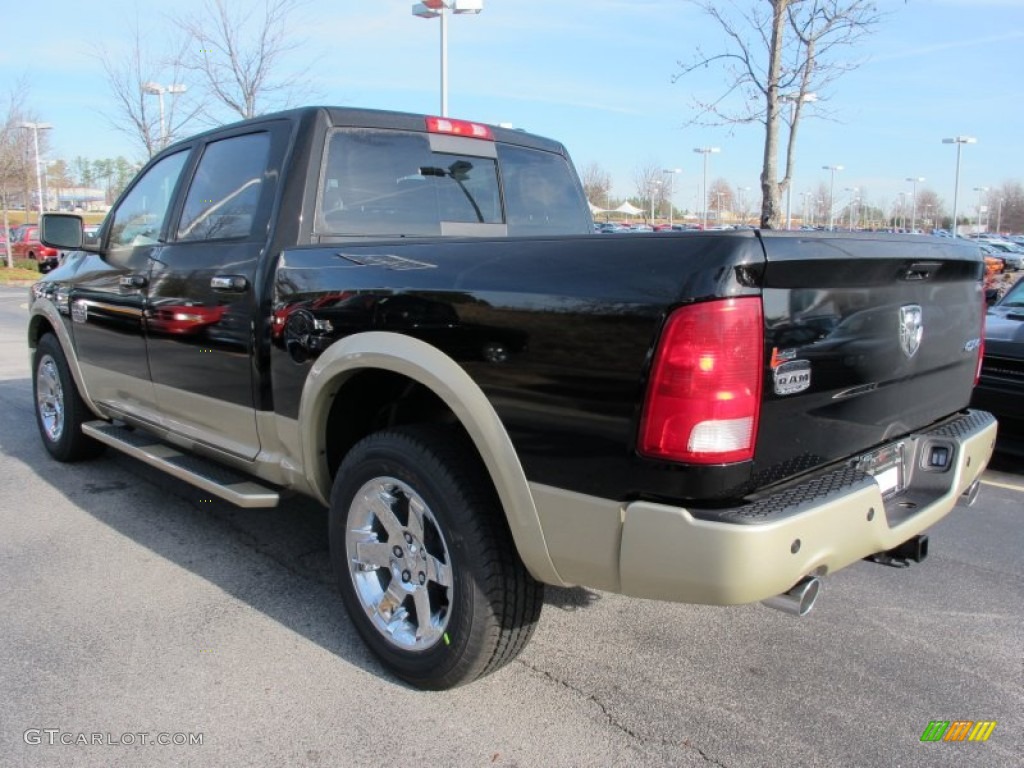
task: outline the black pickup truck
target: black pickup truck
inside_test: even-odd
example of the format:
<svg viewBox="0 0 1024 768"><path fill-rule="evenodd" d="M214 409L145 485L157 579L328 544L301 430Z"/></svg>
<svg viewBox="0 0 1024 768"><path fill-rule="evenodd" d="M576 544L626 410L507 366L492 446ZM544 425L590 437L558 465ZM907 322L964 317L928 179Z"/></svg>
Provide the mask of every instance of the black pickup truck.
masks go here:
<svg viewBox="0 0 1024 768"><path fill-rule="evenodd" d="M37 417L43 443L61 461L81 460L110 445L243 507L275 506L295 490L329 506L330 546L344 602L364 640L394 673L422 688L448 688L501 667L526 645L540 614L543 584L587 586L646 598L725 605L763 601L801 615L813 605L823 576L865 558L896 565L923 559L928 549L922 532L976 492L996 437L992 415L967 409L982 353L982 264L976 247L921 238L744 231L597 236L576 173L562 145L524 132L445 118L352 109L303 108L221 128L176 144L153 158L117 202L94 241L83 242L81 220L64 214L43 217L44 240L73 254L32 288L29 329Z"/></svg>

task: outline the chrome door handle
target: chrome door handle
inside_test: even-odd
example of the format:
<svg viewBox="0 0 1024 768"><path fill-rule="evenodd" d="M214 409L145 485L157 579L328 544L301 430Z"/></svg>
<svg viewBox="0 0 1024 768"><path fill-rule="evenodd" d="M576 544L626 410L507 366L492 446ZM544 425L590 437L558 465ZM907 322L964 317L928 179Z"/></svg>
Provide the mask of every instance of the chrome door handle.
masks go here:
<svg viewBox="0 0 1024 768"><path fill-rule="evenodd" d="M132 274L130 275L124 275L119 278L119 284L121 288L134 289L140 289L145 287L148 281L145 275L139 274Z"/></svg>
<svg viewBox="0 0 1024 768"><path fill-rule="evenodd" d="M218 275L211 278L210 285L212 289L216 290L238 292L245 291L248 287L248 281L244 276L236 275Z"/></svg>

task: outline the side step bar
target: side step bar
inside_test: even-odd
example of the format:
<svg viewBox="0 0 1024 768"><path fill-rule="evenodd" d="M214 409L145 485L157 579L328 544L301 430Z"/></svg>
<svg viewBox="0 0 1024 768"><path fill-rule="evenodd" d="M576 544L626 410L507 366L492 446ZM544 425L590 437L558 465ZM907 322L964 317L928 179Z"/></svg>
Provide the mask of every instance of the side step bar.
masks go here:
<svg viewBox="0 0 1024 768"><path fill-rule="evenodd" d="M82 424L82 431L96 440L240 507L247 508L277 507L280 497L277 492L253 481L245 475L205 458L179 450L148 434L104 421L95 421Z"/></svg>

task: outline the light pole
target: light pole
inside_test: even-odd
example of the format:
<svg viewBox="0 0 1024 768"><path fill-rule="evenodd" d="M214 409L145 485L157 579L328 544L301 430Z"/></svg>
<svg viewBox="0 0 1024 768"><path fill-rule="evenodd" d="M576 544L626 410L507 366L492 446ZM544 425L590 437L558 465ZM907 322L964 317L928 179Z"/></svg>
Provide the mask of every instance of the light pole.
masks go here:
<svg viewBox="0 0 1024 768"><path fill-rule="evenodd" d="M145 94L158 96L160 125L160 149L165 148L168 140L168 133L165 119L164 102L163 96L165 92L172 95L172 105L174 96L183 93L187 90L187 86L180 84L173 84L165 86L152 82L147 82L142 85L142 89Z"/></svg>
<svg viewBox="0 0 1024 768"><path fill-rule="evenodd" d="M722 213L722 199L723 193L720 191L716 192L717 206L717 222L718 226L722 226L722 222L723 218Z"/></svg>
<svg viewBox="0 0 1024 768"><path fill-rule="evenodd" d="M651 218L651 223L653 227L655 211L655 192L657 187L662 183L656 180L652 180L649 185Z"/></svg>
<svg viewBox="0 0 1024 768"><path fill-rule="evenodd" d="M834 231L834 190L835 172L844 170L844 166L840 165L826 165L821 168L830 171L831 175L829 205L829 231Z"/></svg>
<svg viewBox="0 0 1024 768"><path fill-rule="evenodd" d="M807 93L801 94L798 93L794 94L784 94L779 97L780 101L787 102L790 104L790 134L792 135L795 128L795 116L796 108L798 103L811 103L817 101L818 96L814 93ZM792 177L787 185L786 220L786 230L792 229L791 207L792 185Z"/></svg>
<svg viewBox="0 0 1024 768"><path fill-rule="evenodd" d="M447 51L447 10L459 14L479 14L483 9L483 0L424 0L412 6L412 15L422 18L429 19L440 17L441 22L440 43L440 50L441 116L445 118L448 114L448 74Z"/></svg>
<svg viewBox="0 0 1024 768"><path fill-rule="evenodd" d="M976 187L972 190L978 192L978 200L976 224L978 234L985 232L981 225L981 218L984 206L983 205L983 194L990 189L987 187Z"/></svg>
<svg viewBox="0 0 1024 768"><path fill-rule="evenodd" d="M958 136L951 138L946 138L942 139L942 143L947 144L957 144L956 174L955 178L954 199L952 225L952 236L957 238L957 224L958 202L959 184L961 161L961 152L963 144L972 144L977 143L977 139L969 136Z"/></svg>
<svg viewBox="0 0 1024 768"><path fill-rule="evenodd" d="M669 225L671 229L673 223L674 205L673 196L674 198L674 182L675 174L681 173L681 169L677 168L673 169L663 169L662 173L668 176L668 187L669 217Z"/></svg>
<svg viewBox="0 0 1024 768"><path fill-rule="evenodd" d="M44 202L45 196L42 181L39 147L39 139L38 135L40 130L45 130L52 129L52 125L47 123L33 122L21 122L20 128L31 130L33 132L38 200L38 206L40 217L40 224L44 209ZM26 201L26 211L28 208L28 201Z"/></svg>
<svg viewBox="0 0 1024 768"><path fill-rule="evenodd" d="M997 235L1001 233L1001 212L1002 208L1005 198L1001 197L998 199L997 220L997 224L996 233Z"/></svg>
<svg viewBox="0 0 1024 768"><path fill-rule="evenodd" d="M702 230L706 229L707 219L707 177L708 155L714 153L719 153L721 150L717 147L705 146L707 147L693 148L694 153L703 154L703 173L702 196Z"/></svg>
<svg viewBox="0 0 1024 768"><path fill-rule="evenodd" d="M913 183L912 200L912 212L910 232L913 234L915 232L916 218L916 189L919 182L925 181L925 177L906 177L905 181L909 181Z"/></svg>

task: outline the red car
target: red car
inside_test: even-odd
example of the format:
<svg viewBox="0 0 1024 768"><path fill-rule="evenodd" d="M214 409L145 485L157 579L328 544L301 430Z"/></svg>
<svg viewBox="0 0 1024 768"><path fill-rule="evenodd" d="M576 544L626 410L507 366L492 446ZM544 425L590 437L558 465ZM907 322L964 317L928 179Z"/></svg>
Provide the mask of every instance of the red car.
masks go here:
<svg viewBox="0 0 1024 768"><path fill-rule="evenodd" d="M15 230L12 235L11 248L14 259L28 259L36 261L40 273L47 273L59 265L60 252L56 249L42 245L39 240L39 229L37 225L23 225Z"/></svg>

